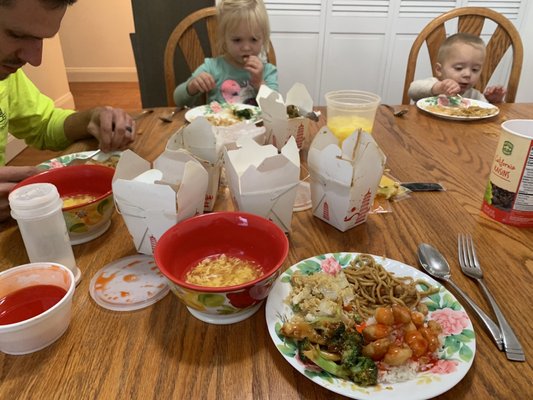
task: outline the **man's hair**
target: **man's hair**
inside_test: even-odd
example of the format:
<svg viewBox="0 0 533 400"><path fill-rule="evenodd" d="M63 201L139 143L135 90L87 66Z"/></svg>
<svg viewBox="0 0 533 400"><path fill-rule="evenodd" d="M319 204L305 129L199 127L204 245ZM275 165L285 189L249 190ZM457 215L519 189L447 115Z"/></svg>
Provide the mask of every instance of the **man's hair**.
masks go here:
<svg viewBox="0 0 533 400"><path fill-rule="evenodd" d="M460 43L468 44L474 47L477 47L484 50L485 48L485 44L481 37L472 34L466 33L456 33L446 38L440 47L438 53L437 58L437 62L442 63L446 60L453 45Z"/></svg>
<svg viewBox="0 0 533 400"><path fill-rule="evenodd" d="M240 23L244 22L252 32L259 32L263 41L263 51L268 52L270 37L270 27L268 15L264 4L262 0L221 0L217 6L218 42L219 49L222 53L226 53L225 44L228 31L232 31L238 27Z"/></svg>
<svg viewBox="0 0 533 400"><path fill-rule="evenodd" d="M40 0L38 1L42 3L45 5L50 8L56 8L62 6L66 6L74 4L77 0ZM8 7L13 5L17 0L0 0L0 7Z"/></svg>

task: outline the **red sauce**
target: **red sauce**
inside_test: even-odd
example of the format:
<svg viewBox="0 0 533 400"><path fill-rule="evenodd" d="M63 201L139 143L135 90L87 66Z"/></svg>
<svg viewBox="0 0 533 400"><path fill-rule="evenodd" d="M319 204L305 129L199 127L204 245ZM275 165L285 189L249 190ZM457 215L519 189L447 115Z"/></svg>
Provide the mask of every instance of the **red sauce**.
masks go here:
<svg viewBox="0 0 533 400"><path fill-rule="evenodd" d="M38 285L20 289L0 298L0 325L12 324L26 320L38 315L49 309L59 302L66 294L66 290L60 287L53 285Z"/></svg>

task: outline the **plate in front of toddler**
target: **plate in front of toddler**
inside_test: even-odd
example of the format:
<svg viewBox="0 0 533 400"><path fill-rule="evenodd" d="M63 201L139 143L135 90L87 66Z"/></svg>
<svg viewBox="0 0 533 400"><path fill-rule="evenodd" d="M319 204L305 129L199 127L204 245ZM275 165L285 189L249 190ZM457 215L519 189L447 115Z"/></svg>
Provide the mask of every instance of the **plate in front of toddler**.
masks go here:
<svg viewBox="0 0 533 400"><path fill-rule="evenodd" d="M192 122L196 118L200 116L204 117L212 124L216 126L229 126L240 122L257 123L261 114L260 108L256 106L244 104L222 104L215 102L209 104L196 107L189 110L185 113L185 118L188 122Z"/></svg>
<svg viewBox="0 0 533 400"><path fill-rule="evenodd" d="M457 105L450 101L450 105L443 105L438 96L434 96L421 99L416 102L418 108L431 114L445 119L466 121L473 120L477 120L489 118L496 116L499 112L499 108L489 103L478 100L464 98L460 98L461 102Z"/></svg>

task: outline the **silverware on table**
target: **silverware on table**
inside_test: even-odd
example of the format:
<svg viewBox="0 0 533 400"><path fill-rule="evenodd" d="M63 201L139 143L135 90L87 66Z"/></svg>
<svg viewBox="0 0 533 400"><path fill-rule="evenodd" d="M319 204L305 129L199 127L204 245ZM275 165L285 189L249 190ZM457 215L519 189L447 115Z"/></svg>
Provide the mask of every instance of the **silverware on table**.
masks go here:
<svg viewBox="0 0 533 400"><path fill-rule="evenodd" d="M518 339L503 314L494 298L485 284L483 278L483 273L476 254L474 244L471 235L467 235L459 234L458 239L458 256L460 265L463 273L469 277L476 280L481 287L493 310L500 326L503 342L504 349L506 353L507 358L512 361L525 361L525 355L522 347Z"/></svg>
<svg viewBox="0 0 533 400"><path fill-rule="evenodd" d="M503 350L502 338L500 329L496 323L464 292L451 280L451 273L449 265L445 258L437 249L430 245L425 243L423 243L418 246L418 255L419 261L423 268L432 276L440 280L443 280L449 284L468 304L484 324L488 331L491 335L499 350Z"/></svg>
<svg viewBox="0 0 533 400"><path fill-rule="evenodd" d="M401 117L407 113L408 111L408 109L403 109L397 110L392 106L388 104L382 104L382 105L391 111L395 117Z"/></svg>
<svg viewBox="0 0 533 400"><path fill-rule="evenodd" d="M159 119L164 122L167 123L168 123L172 122L174 115L179 111L176 107L170 114L166 116L159 116Z"/></svg>
<svg viewBox="0 0 533 400"><path fill-rule="evenodd" d="M154 112L154 110L152 109L147 109L140 112L140 113L132 117L133 120L138 120L145 116Z"/></svg>
<svg viewBox="0 0 533 400"><path fill-rule="evenodd" d="M76 155L76 157L72 159L67 163L66 162L65 166L82 165L84 164L91 159L92 159L96 156L101 153L101 149L99 149L92 152L84 154L80 154Z"/></svg>

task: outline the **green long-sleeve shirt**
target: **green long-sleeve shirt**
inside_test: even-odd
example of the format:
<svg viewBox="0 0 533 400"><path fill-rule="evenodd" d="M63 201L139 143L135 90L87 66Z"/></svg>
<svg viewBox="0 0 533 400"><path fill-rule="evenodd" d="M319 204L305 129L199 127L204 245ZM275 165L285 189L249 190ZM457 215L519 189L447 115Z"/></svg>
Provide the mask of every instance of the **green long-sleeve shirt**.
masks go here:
<svg viewBox="0 0 533 400"><path fill-rule="evenodd" d="M48 97L42 94L28 78L20 68L18 71L10 75L5 79L0 81L0 166L5 165L5 154L7 142L8 132L15 137L24 140L27 144L40 149L60 150L67 147L70 143L64 132L64 120L75 111L55 108L53 101Z"/></svg>

